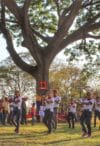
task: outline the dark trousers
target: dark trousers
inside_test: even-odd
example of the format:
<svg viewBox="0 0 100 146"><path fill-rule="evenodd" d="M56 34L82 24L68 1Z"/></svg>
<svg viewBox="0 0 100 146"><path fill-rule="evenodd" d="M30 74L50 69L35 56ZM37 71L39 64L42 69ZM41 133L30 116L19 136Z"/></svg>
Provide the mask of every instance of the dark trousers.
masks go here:
<svg viewBox="0 0 100 146"><path fill-rule="evenodd" d="M56 107L54 108L53 117L53 126L56 130L57 126L57 120L58 112L58 108Z"/></svg>
<svg viewBox="0 0 100 146"><path fill-rule="evenodd" d="M41 104L42 104L41 101L36 101L36 108L37 106L36 111L37 114L36 115L37 122L40 122L40 117L39 112Z"/></svg>
<svg viewBox="0 0 100 146"><path fill-rule="evenodd" d="M16 127L15 131L18 132L19 130L20 123L21 115L21 110L17 108L14 108L13 113L12 119L13 117L12 121L15 127Z"/></svg>
<svg viewBox="0 0 100 146"><path fill-rule="evenodd" d="M10 111L10 112L8 116L8 123L12 125L13 124L12 121L13 115L13 111Z"/></svg>
<svg viewBox="0 0 100 146"><path fill-rule="evenodd" d="M0 112L0 124L3 124L3 114L4 113Z"/></svg>
<svg viewBox="0 0 100 146"><path fill-rule="evenodd" d="M26 113L25 111L22 111L21 120L21 124L27 124Z"/></svg>
<svg viewBox="0 0 100 146"><path fill-rule="evenodd" d="M7 123L8 112L7 111L3 111L3 115L2 119L3 125L6 125Z"/></svg>
<svg viewBox="0 0 100 146"><path fill-rule="evenodd" d="M82 130L83 132L88 134L91 135L91 124L92 112L88 110L84 110L82 113L82 114L80 118L80 123L82 127Z"/></svg>
<svg viewBox="0 0 100 146"><path fill-rule="evenodd" d="M44 111L46 112L45 113L43 121L46 126L47 126L49 134L52 130L52 124L53 116L53 112L52 112L48 109Z"/></svg>
<svg viewBox="0 0 100 146"><path fill-rule="evenodd" d="M100 121L100 111L96 110L94 112L94 127L96 127L96 123L97 117Z"/></svg>
<svg viewBox="0 0 100 146"><path fill-rule="evenodd" d="M75 120L76 116L75 113L69 112L68 115L67 119L69 126L69 128L74 128L75 126Z"/></svg>

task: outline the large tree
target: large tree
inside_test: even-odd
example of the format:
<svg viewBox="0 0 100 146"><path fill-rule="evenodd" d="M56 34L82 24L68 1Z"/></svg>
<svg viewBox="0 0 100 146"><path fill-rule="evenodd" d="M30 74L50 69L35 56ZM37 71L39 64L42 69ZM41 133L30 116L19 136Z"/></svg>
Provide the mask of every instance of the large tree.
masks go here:
<svg viewBox="0 0 100 146"><path fill-rule="evenodd" d="M23 70L27 72L33 76L36 79L37 83L36 90L37 88L37 94L41 94L41 93L46 90L40 90L39 87L39 82L41 81L45 81L49 83L49 69L50 65L54 58L57 54L59 52L66 47L71 44L82 39L89 38L93 38L98 39L100 38L100 34L98 33L100 29L100 0L0 0L1 4L1 12L0 29L0 33L2 33L6 41L7 45L7 49L17 66L18 66ZM22 39L18 39L21 41L22 46L26 47L36 62L35 66L27 63L21 59L21 58L15 50L13 43L13 37L17 35L18 34L17 38L18 37L22 37ZM9 25L11 26L13 27L9 27Z"/></svg>

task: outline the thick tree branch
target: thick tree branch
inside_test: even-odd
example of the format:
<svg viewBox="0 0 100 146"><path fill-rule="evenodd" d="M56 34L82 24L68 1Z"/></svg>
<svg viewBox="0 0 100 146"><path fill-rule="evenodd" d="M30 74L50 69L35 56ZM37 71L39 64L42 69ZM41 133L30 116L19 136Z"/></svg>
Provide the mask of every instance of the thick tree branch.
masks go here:
<svg viewBox="0 0 100 146"><path fill-rule="evenodd" d="M67 24L70 20L72 17L73 15L73 19L75 15L76 17L76 13L77 15L81 7L82 1L83 0L76 0L78 1L74 1L71 6L70 6L64 10L60 18L59 23L59 28L63 26L64 24L64 26L67 25Z"/></svg>
<svg viewBox="0 0 100 146"><path fill-rule="evenodd" d="M57 13L60 18L60 14L59 1L57 0L53 0L57 8Z"/></svg>
<svg viewBox="0 0 100 146"><path fill-rule="evenodd" d="M74 5L75 2L74 2L68 7L66 7L62 13L61 17L67 16L65 15L68 14Z"/></svg>
<svg viewBox="0 0 100 146"><path fill-rule="evenodd" d="M100 19L100 11L98 14L91 19L89 19L89 22L88 20L87 24L94 23L99 17Z"/></svg>
<svg viewBox="0 0 100 146"><path fill-rule="evenodd" d="M92 34L86 34L86 38L91 38L96 39L100 39L100 36L90 35Z"/></svg>
<svg viewBox="0 0 100 146"><path fill-rule="evenodd" d="M22 18L23 16L23 22L24 20L23 25L24 23L24 28L27 30L28 29L29 21L28 15L28 11L31 1L32 0L25 0L24 5L21 11L22 11L22 16L23 14ZM27 31L25 32L27 33ZM23 27L23 26L22 25L22 27Z"/></svg>
<svg viewBox="0 0 100 146"><path fill-rule="evenodd" d="M28 73L29 73L33 76L35 77L36 76L37 66L34 67L24 62L19 56L16 52L14 48L11 36L8 30L2 26L0 26L0 29L4 36L6 40L7 44L7 49L10 54L10 55L17 66L18 66L23 70Z"/></svg>
<svg viewBox="0 0 100 146"><path fill-rule="evenodd" d="M28 11L31 1L32 0L25 0L25 2L23 8L21 10L22 19L21 22L22 20L21 25L22 23L21 27L24 40L22 44L22 45L28 49L33 57L37 63L37 64L41 64L42 60L41 62L41 52L40 54L41 49L40 45L39 45L35 36L31 29L29 20Z"/></svg>
<svg viewBox="0 0 100 146"><path fill-rule="evenodd" d="M42 35L38 32L32 28L32 30L34 34L45 42L47 43L51 43L50 42L52 38L48 37L49 36L46 37Z"/></svg>
<svg viewBox="0 0 100 146"><path fill-rule="evenodd" d="M24 5L23 7L24 11L28 11L30 5L32 0L25 0Z"/></svg>
<svg viewBox="0 0 100 146"><path fill-rule="evenodd" d="M90 25L86 25L86 24L77 30L73 33L71 34L67 37L66 36L66 40L65 38L60 45L59 44L58 48L52 50L51 55L49 52L49 56L51 57L47 57L50 59L51 62L55 56L55 54L56 54L66 47L67 46L72 43L79 40L87 38L93 38L91 37L93 36L89 37L91 36L87 35L87 33L95 30L99 28L100 28L100 22L97 23L91 24ZM94 37L97 38L99 39L99 35L98 37Z"/></svg>
<svg viewBox="0 0 100 146"><path fill-rule="evenodd" d="M26 19L26 16L24 12L25 17L25 21L24 21L23 22L24 17L24 15L22 20L21 18L21 23L22 29L24 33L23 36L25 39L24 43L26 41L27 42L31 42L29 44L27 43L28 44L23 46L27 47L28 46L30 53L31 51L32 56L34 56L34 58L38 64L42 61L40 59L40 62L38 58L40 57L36 57L40 55L37 54L39 54L39 50L38 52L39 49L36 48L40 48L39 47L36 40L34 36L32 35L32 31L30 34L30 31L28 23L28 19ZM18 23L18 21L14 21L14 23ZM23 14L22 12L21 16ZM2 19L4 19L3 16ZM3 24L4 26L4 21ZM25 22L25 24L23 23ZM34 39L32 38L34 37Z"/></svg>
<svg viewBox="0 0 100 146"><path fill-rule="evenodd" d="M75 18L79 12L80 8L81 8L82 0L78 0L76 1L75 2L68 16L66 16L66 18L61 25L62 26L59 26L58 30L55 35L53 39L49 45L48 51L46 48L47 52L45 53L50 56L53 56L49 54L52 54L53 51L55 55L55 49L56 51L59 47L64 38L67 34L67 32L71 26Z"/></svg>
<svg viewBox="0 0 100 146"><path fill-rule="evenodd" d="M22 27L23 31L22 30L23 34L23 39L24 37L23 46L27 48L28 48L28 49L33 57L39 66L40 64L41 66L42 61L42 57L41 48L38 44L33 32L32 31L30 27L28 27L28 30L24 30ZM27 33L25 32L28 31Z"/></svg>
<svg viewBox="0 0 100 146"><path fill-rule="evenodd" d="M7 7L16 18L20 24L21 20L20 14L21 12L21 8L18 7L15 1L16 0L10 0L10 3L9 0L5 0L5 4Z"/></svg>
<svg viewBox="0 0 100 146"><path fill-rule="evenodd" d="M81 5L82 1L80 0L78 0L74 2L74 4L71 9L69 14L66 16L64 18L62 22L62 25L61 23L56 34L57 39L59 34L61 38L63 38L71 26L76 16L79 12ZM59 31L60 29L60 33Z"/></svg>
<svg viewBox="0 0 100 146"><path fill-rule="evenodd" d="M22 42L22 46L27 48L31 54L32 56L35 60L38 65L42 64L40 62L39 56L38 58L37 53L36 49L38 49L34 46L33 41L33 37L30 35L29 37L27 36L24 37L24 41ZM38 53L38 55L39 55L39 54Z"/></svg>
<svg viewBox="0 0 100 146"><path fill-rule="evenodd" d="M88 33L89 32L93 31L100 28L100 22L99 22L89 25L88 24L86 28L84 28L84 34Z"/></svg>
<svg viewBox="0 0 100 146"><path fill-rule="evenodd" d="M100 28L100 22L90 25L89 26L85 25L77 30L72 34L67 37L64 41L63 40L60 47L59 45L59 49L64 48L69 44L81 39L83 39L87 37L87 33L95 30L99 28Z"/></svg>
<svg viewBox="0 0 100 146"><path fill-rule="evenodd" d="M1 25L4 25L5 27L5 0L1 0Z"/></svg>

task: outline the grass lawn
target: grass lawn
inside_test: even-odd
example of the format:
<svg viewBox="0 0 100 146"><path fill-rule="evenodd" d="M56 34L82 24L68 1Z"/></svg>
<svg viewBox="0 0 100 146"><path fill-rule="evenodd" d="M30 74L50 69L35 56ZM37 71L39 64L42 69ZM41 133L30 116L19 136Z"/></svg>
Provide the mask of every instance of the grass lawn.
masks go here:
<svg viewBox="0 0 100 146"><path fill-rule="evenodd" d="M43 124L37 124L33 126L29 125L25 126L21 126L20 131L21 132L20 134L16 134L13 132L14 128L15 127L0 127L0 146L100 146L100 129L99 131L97 126L97 128L92 128L93 133L91 138L81 138L81 128L79 124L78 125L77 124L75 129L69 129L67 125L62 123L58 125L58 129L54 133L50 134L46 134L47 129L45 127Z"/></svg>

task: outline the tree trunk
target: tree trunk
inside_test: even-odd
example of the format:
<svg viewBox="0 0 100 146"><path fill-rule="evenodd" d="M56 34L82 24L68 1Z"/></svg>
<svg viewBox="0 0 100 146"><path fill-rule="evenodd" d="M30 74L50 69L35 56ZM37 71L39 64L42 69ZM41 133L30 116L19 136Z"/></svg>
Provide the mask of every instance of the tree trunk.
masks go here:
<svg viewBox="0 0 100 146"><path fill-rule="evenodd" d="M37 72L36 79L36 94L39 96L47 94L46 93L49 89L49 67L44 66L40 68L39 68Z"/></svg>
<svg viewBox="0 0 100 146"><path fill-rule="evenodd" d="M39 113L40 107L42 103L42 95L45 95L49 89L49 68L44 66L44 67L38 69L36 77L36 105L37 109L36 107L37 112L37 116L35 117L37 117L37 121L40 122L40 117L38 113Z"/></svg>

